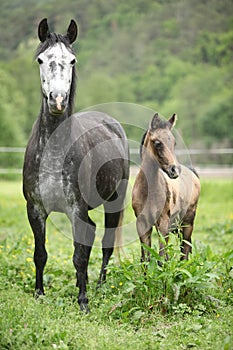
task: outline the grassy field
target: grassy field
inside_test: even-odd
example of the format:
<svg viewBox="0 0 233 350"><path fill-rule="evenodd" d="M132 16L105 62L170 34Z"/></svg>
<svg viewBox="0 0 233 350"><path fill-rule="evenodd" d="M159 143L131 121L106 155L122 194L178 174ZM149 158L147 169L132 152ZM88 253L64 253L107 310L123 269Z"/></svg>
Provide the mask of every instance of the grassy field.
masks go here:
<svg viewBox="0 0 233 350"><path fill-rule="evenodd" d="M38 300L33 297L34 287L33 238L26 215L25 204L22 194L20 182L0 182L0 248L1 252L0 273L0 315L0 349L117 349L193 349L228 350L233 349L233 313L232 309L233 299L233 252L232 248L233 228L233 186L231 180L204 180L202 184L202 190L193 237L193 253L188 262L180 262L176 239L173 235L167 249L171 259L160 267L156 264L157 256L157 236L153 236L152 260L147 269L147 275L145 279L140 262L140 248L135 229L135 220L130 204L130 193L128 197L124 231L125 247L119 263L119 259L113 258L110 264L107 283L99 291L95 289L101 262L100 242L103 229L103 220L101 210L94 212L93 216L99 227L89 266L89 283L88 290L91 312L86 315L80 313L77 303L77 290L75 286L75 273L72 261L73 250L70 229L66 219L61 215L55 215L48 221L47 248L49 256L44 275L46 295Z"/></svg>

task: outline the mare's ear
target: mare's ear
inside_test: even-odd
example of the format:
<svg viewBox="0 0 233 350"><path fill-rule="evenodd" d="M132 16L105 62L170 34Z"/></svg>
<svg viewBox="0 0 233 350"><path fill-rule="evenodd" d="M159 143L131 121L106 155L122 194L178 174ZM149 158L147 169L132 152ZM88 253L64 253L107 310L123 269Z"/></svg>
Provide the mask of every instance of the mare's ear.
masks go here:
<svg viewBox="0 0 233 350"><path fill-rule="evenodd" d="M38 30L38 36L40 40L42 43L46 40L49 35L50 34L48 25L47 20L47 18L45 18L39 23Z"/></svg>
<svg viewBox="0 0 233 350"><path fill-rule="evenodd" d="M71 45L76 39L78 34L78 30L76 22L72 19L68 28L67 33L67 37Z"/></svg>
<svg viewBox="0 0 233 350"><path fill-rule="evenodd" d="M150 128L153 129L154 129L158 128L160 121L161 121L159 117L158 113L155 113L155 114L152 119L150 124Z"/></svg>
<svg viewBox="0 0 233 350"><path fill-rule="evenodd" d="M174 113L170 119L168 121L169 125L170 123L169 128L171 129L175 126L177 119L177 114Z"/></svg>

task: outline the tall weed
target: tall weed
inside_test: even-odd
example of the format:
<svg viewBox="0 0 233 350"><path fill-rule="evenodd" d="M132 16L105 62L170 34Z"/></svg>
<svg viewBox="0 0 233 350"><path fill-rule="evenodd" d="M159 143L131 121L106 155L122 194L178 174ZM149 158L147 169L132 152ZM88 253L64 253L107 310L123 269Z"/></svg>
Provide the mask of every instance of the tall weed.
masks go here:
<svg viewBox="0 0 233 350"><path fill-rule="evenodd" d="M229 252L219 256L214 255L209 246L192 246L193 254L190 254L189 260L181 260L181 256L178 237L171 234L169 242L165 247L165 255L161 257L158 253L157 248L144 247L150 252L150 262L145 263L125 261L119 266L110 268L110 275L111 286L107 285L103 288L106 288L114 301L114 304L109 312L114 317L118 317L125 321L129 319L136 321L153 313L159 312L163 314L179 313L182 314L189 313L202 314L205 312L212 312L216 307L220 307L223 303L230 302L230 296L232 288L232 278L233 252ZM223 295L229 295L229 298L221 298L221 290L229 291ZM169 257L167 261L164 256L167 254Z"/></svg>

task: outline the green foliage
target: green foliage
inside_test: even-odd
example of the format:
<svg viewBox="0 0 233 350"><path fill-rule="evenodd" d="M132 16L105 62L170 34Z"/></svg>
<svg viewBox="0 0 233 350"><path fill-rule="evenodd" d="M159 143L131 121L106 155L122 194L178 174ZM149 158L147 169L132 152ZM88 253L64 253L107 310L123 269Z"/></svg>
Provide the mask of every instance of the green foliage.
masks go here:
<svg viewBox="0 0 233 350"><path fill-rule="evenodd" d="M102 252L97 247L93 248L90 260L88 294L90 302L91 313L87 315L80 313L77 303L77 289L75 285L75 272L72 263L73 246L67 231L60 231L52 219L48 220L46 246L48 253L48 260L44 273L46 295L38 300L33 299L35 271L33 260L34 241L26 215L24 201L20 182L1 182L0 191L0 301L1 307L0 330L0 349L27 349L91 349L96 350L109 349L118 350L133 348L139 350L146 347L150 349L187 349L191 347L204 350L213 349L232 349L232 292L233 288L232 215L233 210L230 181L214 181L202 183L202 194L199 205L193 237L193 253L188 261L180 261L180 256L177 238L173 234L166 248L170 259L163 262L161 267L156 263L159 258L156 248L151 249L152 260L146 267L148 275L144 276L145 266L140 263L140 244L138 240L124 247L127 258L123 259L118 267L111 261L106 284L96 292L96 284L101 264ZM135 220L132 210L128 207L124 217L129 223ZM94 215L98 230L102 223L103 219L98 211Z"/></svg>
<svg viewBox="0 0 233 350"><path fill-rule="evenodd" d="M32 125L39 111L40 95L38 69L33 63L33 54L38 43L37 34L37 26L40 19L47 16L53 30L64 32L71 17L75 18L79 25L79 40L74 47L77 52L79 77L76 110L105 102L121 101L140 104L151 107L166 116L176 112L180 117L179 126L186 142L192 147L200 144L210 146L215 145L232 146L231 118L232 84L232 0L225 0L220 2L216 0L206 1L162 1L140 0L123 2L91 0L87 5L85 0L56 1L56 7L54 1L15 0L11 1L2 0L0 7L1 12L0 25L4 29L1 33L0 64L1 86L0 98L1 102L1 143L7 145L12 142L17 145L26 144ZM130 138L134 133L133 128L126 128ZM129 120L124 121L129 124Z"/></svg>
<svg viewBox="0 0 233 350"><path fill-rule="evenodd" d="M159 255L156 248L147 248L151 256L151 261L148 263L122 262L120 266L111 268L110 278L114 288L113 292L114 296L118 300L109 313L114 317L122 319L126 322L133 321L137 321L143 317L148 317L155 312L156 314L160 310L163 314L172 313L184 315L186 313L190 314L201 315L205 312L212 312L211 309L218 305L222 305L226 302L232 302L231 292L233 285L231 267L233 263L233 251L225 253L220 256L214 255L209 246L196 249L193 248L193 254L189 260L180 260L181 256L177 236L171 235L169 244L164 248L170 259L167 260ZM224 300L220 295L225 295Z"/></svg>

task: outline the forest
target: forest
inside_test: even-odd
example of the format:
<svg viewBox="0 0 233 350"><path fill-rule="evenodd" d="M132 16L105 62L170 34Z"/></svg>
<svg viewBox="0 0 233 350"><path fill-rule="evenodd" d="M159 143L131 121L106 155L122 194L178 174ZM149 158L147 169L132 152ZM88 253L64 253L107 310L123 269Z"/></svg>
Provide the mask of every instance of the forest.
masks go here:
<svg viewBox="0 0 233 350"><path fill-rule="evenodd" d="M78 77L76 103L75 111L79 111L94 105L113 102L126 102L140 105L158 112L167 117L176 111L179 119L178 126L188 147L233 147L232 123L233 79L233 0L165 0L130 0L126 1L106 0L38 0L1 0L0 9L1 40L0 45L0 146L25 146L32 126L39 112L41 99L38 67L34 59L34 54L38 44L37 30L38 24L42 18L47 17L52 30L61 33L65 33L71 18L77 21L79 28L79 37L74 46L78 61L77 65ZM133 125L148 125L148 121L141 121L137 114L127 127L128 138L135 137ZM141 134L136 136L140 140Z"/></svg>

